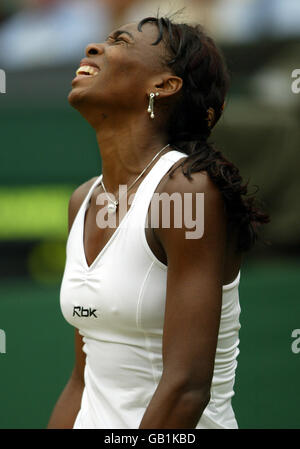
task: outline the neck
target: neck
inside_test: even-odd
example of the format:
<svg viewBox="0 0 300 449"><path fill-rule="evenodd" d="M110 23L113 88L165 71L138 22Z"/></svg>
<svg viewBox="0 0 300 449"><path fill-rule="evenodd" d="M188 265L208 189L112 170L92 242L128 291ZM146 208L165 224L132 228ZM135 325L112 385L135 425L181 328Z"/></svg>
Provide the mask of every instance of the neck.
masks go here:
<svg viewBox="0 0 300 449"><path fill-rule="evenodd" d="M168 144L166 135L153 129L153 125L150 121L149 117L138 119L127 119L126 122L120 120L112 122L106 117L95 127L98 144L102 161L102 167L103 181L108 192L115 193L118 191L120 183L128 186L136 179L159 151ZM135 186L137 188L153 165L151 163L148 169ZM162 155L169 151L171 147L167 147L161 154Z"/></svg>

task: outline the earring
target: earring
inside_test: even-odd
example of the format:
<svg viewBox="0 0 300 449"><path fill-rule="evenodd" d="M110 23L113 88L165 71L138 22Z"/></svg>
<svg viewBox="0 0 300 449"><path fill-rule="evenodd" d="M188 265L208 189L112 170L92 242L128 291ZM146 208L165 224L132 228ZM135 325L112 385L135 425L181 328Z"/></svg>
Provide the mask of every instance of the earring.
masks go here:
<svg viewBox="0 0 300 449"><path fill-rule="evenodd" d="M151 92L150 95L149 99L149 103L148 110L147 110L150 115L151 119L154 119L155 115L154 117L154 100L155 96L159 96L159 94L157 91L156 94L155 94Z"/></svg>

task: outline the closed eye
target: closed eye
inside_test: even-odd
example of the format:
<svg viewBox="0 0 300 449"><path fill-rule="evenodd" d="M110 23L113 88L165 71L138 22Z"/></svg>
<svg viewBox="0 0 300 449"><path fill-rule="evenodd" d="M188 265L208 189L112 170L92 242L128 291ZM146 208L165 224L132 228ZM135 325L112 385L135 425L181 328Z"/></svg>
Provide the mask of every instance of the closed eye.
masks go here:
<svg viewBox="0 0 300 449"><path fill-rule="evenodd" d="M115 42L123 42L128 43L125 39L119 38L114 39Z"/></svg>
<svg viewBox="0 0 300 449"><path fill-rule="evenodd" d="M122 42L128 44L128 43L125 39L118 37L115 38L110 36L106 39L107 42L116 43Z"/></svg>
<svg viewBox="0 0 300 449"><path fill-rule="evenodd" d="M120 37L123 33L123 35L125 34L129 36L132 41L134 41L132 34L127 31L121 30L117 30L106 39L106 41L112 41L117 43L119 42L123 42L127 44L131 43L129 41L124 39L124 37Z"/></svg>

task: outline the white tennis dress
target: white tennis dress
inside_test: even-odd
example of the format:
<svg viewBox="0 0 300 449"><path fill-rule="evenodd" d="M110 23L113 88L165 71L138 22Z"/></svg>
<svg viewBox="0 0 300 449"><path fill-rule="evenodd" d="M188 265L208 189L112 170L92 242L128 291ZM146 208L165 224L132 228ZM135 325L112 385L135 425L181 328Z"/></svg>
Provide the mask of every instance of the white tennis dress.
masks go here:
<svg viewBox="0 0 300 449"><path fill-rule="evenodd" d="M145 234L145 226L148 208L153 194L159 182L174 163L187 154L177 151L170 151L160 157L139 186L131 206L117 229L92 264L88 266L84 251L83 236L85 212L94 188L99 184L102 174L92 185L77 214L69 234L66 249L66 263L61 288L60 302L63 315L70 324L78 328L84 343L83 350L87 355L84 375L85 383L80 410L74 424L74 428L134 429L138 428L147 407L158 385L162 372L162 340L166 291L167 267L157 259L148 245ZM239 320L240 310L238 288L240 275L230 284L223 286L223 298L221 318L211 390L211 399L198 423L197 428L238 428L231 404L237 363L240 324Z"/></svg>

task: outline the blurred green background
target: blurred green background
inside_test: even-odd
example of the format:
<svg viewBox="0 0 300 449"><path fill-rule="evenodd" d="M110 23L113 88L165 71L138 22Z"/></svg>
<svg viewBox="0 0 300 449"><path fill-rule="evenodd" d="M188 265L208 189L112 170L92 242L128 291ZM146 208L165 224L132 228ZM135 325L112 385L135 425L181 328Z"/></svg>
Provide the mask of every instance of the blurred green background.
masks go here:
<svg viewBox="0 0 300 449"><path fill-rule="evenodd" d="M67 232L67 206L70 195L76 186L101 172L101 163L94 132L78 113L69 107L67 97L77 62L43 67L29 67L17 70L6 69L7 93L0 96L0 304L0 328L6 332L6 353L0 355L0 428L45 428L51 411L72 370L73 358L73 330L64 320L59 309L59 290L64 267ZM225 113L213 136L213 140L229 159L236 163L253 190L259 185L258 195L273 221L263 231L263 239L245 259L240 286L241 318L240 351L233 404L240 428L300 428L299 395L300 354L291 352L292 330L300 328L299 277L300 269L299 195L300 135L300 94L296 95L291 92L291 73L299 64L300 41L294 37L265 37L253 42L221 42L232 74L232 86Z"/></svg>

